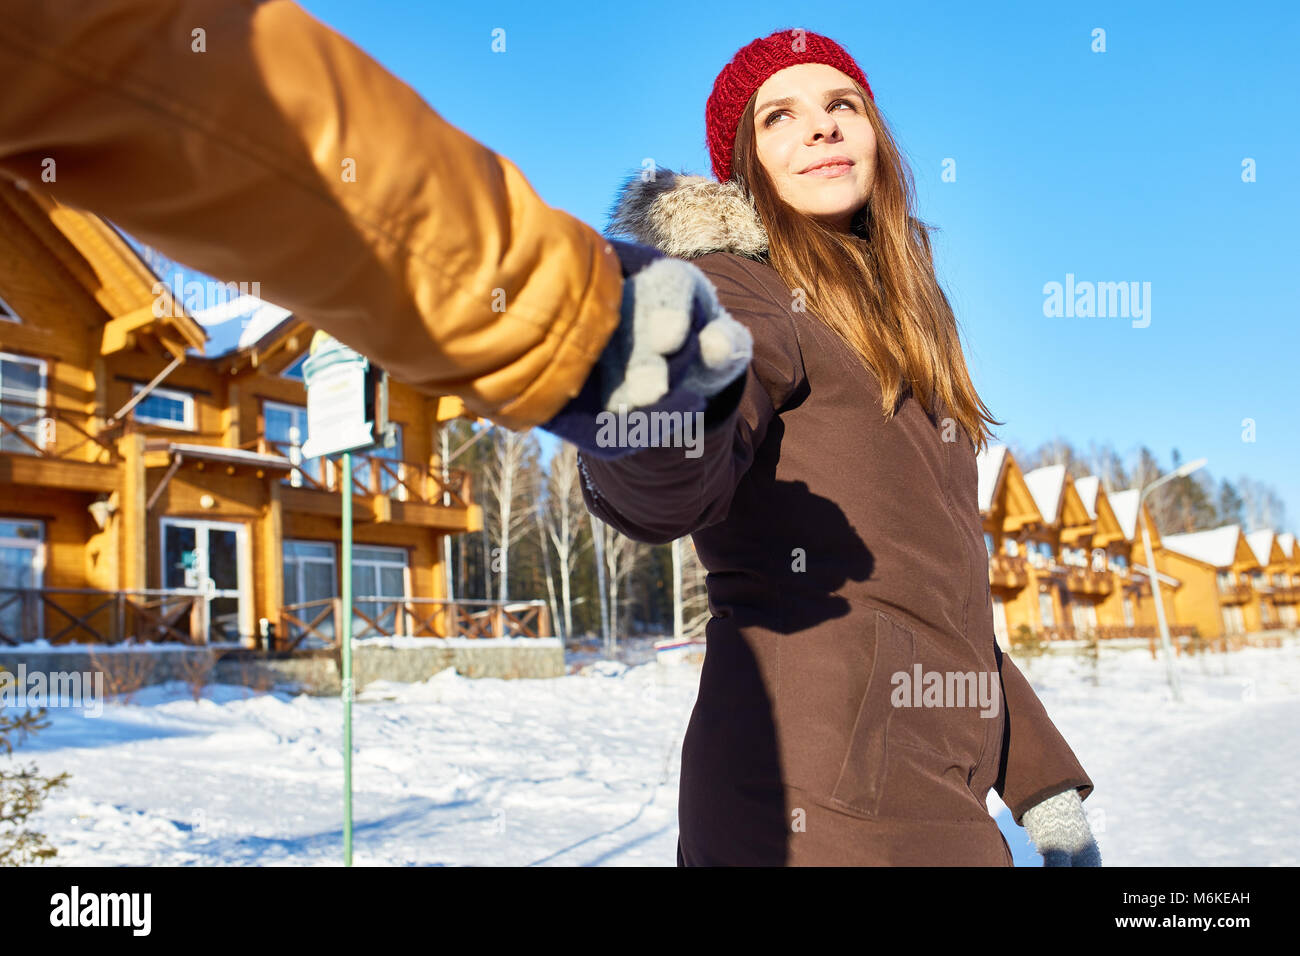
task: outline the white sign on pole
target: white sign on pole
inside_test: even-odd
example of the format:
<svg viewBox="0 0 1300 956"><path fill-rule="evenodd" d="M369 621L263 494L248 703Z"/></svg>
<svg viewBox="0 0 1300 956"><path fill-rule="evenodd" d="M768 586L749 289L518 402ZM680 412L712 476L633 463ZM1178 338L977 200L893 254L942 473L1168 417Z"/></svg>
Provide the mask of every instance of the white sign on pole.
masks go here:
<svg viewBox="0 0 1300 956"><path fill-rule="evenodd" d="M301 448L305 457L318 457L366 448L375 444L375 413L367 408L374 373L367 358L319 332L313 342L313 350L303 365L307 394L308 438Z"/></svg>

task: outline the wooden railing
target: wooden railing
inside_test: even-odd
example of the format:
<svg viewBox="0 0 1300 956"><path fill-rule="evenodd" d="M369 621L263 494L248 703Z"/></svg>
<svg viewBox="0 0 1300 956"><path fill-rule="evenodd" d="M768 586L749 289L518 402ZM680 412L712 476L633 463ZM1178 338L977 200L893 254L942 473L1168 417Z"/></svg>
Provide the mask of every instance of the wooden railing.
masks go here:
<svg viewBox="0 0 1300 956"><path fill-rule="evenodd" d="M995 586L1012 587L1023 586L1028 580L1027 562L1024 556L1014 556L1003 554L996 554L989 557L990 584Z"/></svg>
<svg viewBox="0 0 1300 956"><path fill-rule="evenodd" d="M1248 601L1252 593L1252 589L1249 585L1235 584L1236 585L1220 586L1218 590L1221 601L1235 603Z"/></svg>
<svg viewBox="0 0 1300 956"><path fill-rule="evenodd" d="M120 459L112 441L103 440L95 434L94 416L88 414L47 405L36 405L6 398L0 404L0 451L57 460L110 464L116 463Z"/></svg>
<svg viewBox="0 0 1300 956"><path fill-rule="evenodd" d="M112 644L132 639L154 642L206 643L206 635L202 634L202 593L192 591L147 589L133 590L65 589L51 588L39 589L0 588L0 644L14 645L43 638L51 643L87 641Z"/></svg>
<svg viewBox="0 0 1300 956"><path fill-rule="evenodd" d="M448 469L447 481L443 481L441 473L419 463L396 460L375 455L353 454L353 495L387 496L402 501L466 508L471 502L471 473L458 469ZM302 459L300 452L294 443L259 439L244 445L262 453L282 455L295 465L286 481L296 486L338 493L341 483L341 464L333 458ZM449 500L444 503L444 491Z"/></svg>
<svg viewBox="0 0 1300 956"><path fill-rule="evenodd" d="M1100 595L1105 595L1111 592L1113 585L1110 572L1096 571L1090 568L1071 566L1067 572L1067 585L1069 589L1077 593Z"/></svg>
<svg viewBox="0 0 1300 956"><path fill-rule="evenodd" d="M1091 633L1101 640L1129 638L1152 638L1158 636L1157 626L1098 625L1090 628L1077 628L1073 626L1057 626L1036 628L1035 632L1040 639L1049 641L1064 640L1086 640ZM1172 637L1192 637L1195 632L1195 625L1171 625L1169 630Z"/></svg>
<svg viewBox="0 0 1300 956"><path fill-rule="evenodd" d="M353 608L353 638L390 637L449 637L486 638L511 637L534 638L552 636L548 604L541 600L511 602L377 597L355 597ZM275 645L275 650L293 650L304 645L338 647L342 607L340 598L327 598L284 606L281 610Z"/></svg>

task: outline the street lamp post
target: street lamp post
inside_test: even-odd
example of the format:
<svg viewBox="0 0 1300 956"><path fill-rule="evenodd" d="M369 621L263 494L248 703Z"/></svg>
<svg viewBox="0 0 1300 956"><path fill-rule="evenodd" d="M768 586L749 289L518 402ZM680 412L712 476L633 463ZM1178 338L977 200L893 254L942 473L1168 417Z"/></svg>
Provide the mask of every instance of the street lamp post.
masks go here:
<svg viewBox="0 0 1300 956"><path fill-rule="evenodd" d="M1142 528L1144 548L1148 562L1148 568L1156 610L1162 649L1165 656L1167 675L1175 703L1182 703L1181 687L1173 655L1169 630L1160 593L1159 574L1151 544L1147 521L1143 520L1143 505L1147 497L1156 487L1175 478L1184 477L1207 464L1207 459L1201 458L1186 464L1146 486L1140 494L1137 516Z"/></svg>

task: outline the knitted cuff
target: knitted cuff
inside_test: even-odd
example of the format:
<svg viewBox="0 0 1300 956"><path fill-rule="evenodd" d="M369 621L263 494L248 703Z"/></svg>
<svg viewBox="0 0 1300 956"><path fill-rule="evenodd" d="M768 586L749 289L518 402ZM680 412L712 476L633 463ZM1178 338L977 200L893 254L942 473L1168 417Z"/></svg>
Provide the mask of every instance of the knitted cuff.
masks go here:
<svg viewBox="0 0 1300 956"><path fill-rule="evenodd" d="M1073 788L1045 800L1026 811L1021 819L1038 852L1044 856L1044 866L1101 866L1100 853L1086 818L1078 791Z"/></svg>

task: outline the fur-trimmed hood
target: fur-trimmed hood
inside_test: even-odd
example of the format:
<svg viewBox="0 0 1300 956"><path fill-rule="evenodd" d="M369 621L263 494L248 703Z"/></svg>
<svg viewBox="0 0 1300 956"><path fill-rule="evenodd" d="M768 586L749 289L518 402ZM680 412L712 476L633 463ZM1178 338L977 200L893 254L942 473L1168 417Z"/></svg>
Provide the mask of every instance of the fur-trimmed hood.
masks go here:
<svg viewBox="0 0 1300 956"><path fill-rule="evenodd" d="M757 211L736 182L720 183L710 177L682 174L658 167L650 181L638 173L625 180L611 210L607 236L624 236L676 258L690 259L712 252L729 252L758 261L767 261L768 237Z"/></svg>

